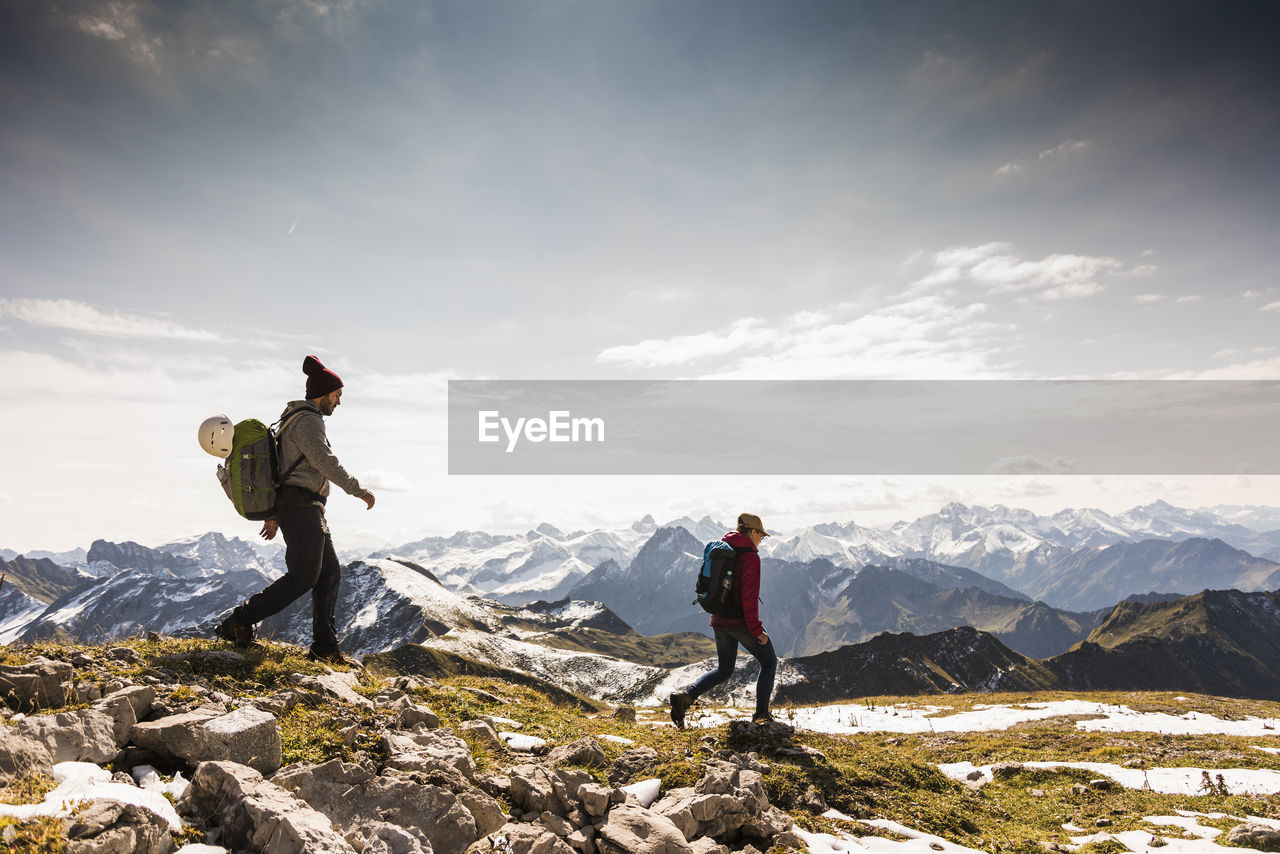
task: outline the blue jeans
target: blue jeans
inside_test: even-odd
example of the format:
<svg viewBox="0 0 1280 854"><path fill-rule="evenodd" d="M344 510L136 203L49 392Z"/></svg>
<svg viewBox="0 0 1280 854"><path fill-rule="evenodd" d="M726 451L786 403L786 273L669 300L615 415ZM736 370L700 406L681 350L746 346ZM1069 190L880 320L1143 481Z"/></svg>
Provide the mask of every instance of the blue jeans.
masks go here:
<svg viewBox="0 0 1280 854"><path fill-rule="evenodd" d="M690 698L696 698L712 688L728 680L735 670L738 646L740 645L760 662L760 671L756 688L756 716L768 715L777 664L777 657L771 641L762 644L748 632L745 626L722 627L716 626L714 630L718 661L718 668L697 681L686 693Z"/></svg>

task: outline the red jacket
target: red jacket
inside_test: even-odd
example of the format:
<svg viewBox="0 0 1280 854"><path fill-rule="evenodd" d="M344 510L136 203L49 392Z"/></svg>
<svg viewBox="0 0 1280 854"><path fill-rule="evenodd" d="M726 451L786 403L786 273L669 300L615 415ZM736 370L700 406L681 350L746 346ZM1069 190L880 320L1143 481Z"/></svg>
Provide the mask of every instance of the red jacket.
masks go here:
<svg viewBox="0 0 1280 854"><path fill-rule="evenodd" d="M758 552L750 537L735 530L723 536L722 540L737 549L750 549L738 555L739 575L738 589L744 618L738 619L713 615L710 620L710 625L724 627L745 626L752 635L757 637L765 631L759 618L758 609L760 582L760 561Z"/></svg>

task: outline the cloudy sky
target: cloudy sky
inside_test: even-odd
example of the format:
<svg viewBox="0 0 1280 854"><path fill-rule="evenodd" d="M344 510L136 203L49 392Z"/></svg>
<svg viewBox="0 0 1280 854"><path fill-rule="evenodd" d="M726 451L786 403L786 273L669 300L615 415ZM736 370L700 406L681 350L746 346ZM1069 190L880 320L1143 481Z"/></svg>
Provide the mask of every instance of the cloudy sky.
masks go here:
<svg viewBox="0 0 1280 854"><path fill-rule="evenodd" d="M690 2L302 0L170 4L153 0L0 0L0 371L7 385L0 428L0 547L20 550L83 547L96 537L156 544L211 529L252 536L222 497L194 429L209 414L271 419L302 390L301 357L315 352L347 381L345 404L329 422L334 449L380 495L376 510L339 495L330 510L338 541L391 543L461 528L520 530L542 519L569 528L704 511L725 519L747 505L785 523L851 519L874 524L931 511L948 499L1054 510L1084 504L1114 510L1160 498L1187 506L1233 503L1280 504L1280 478L759 478L447 477L445 399L447 379L1280 378L1280 268L1274 248L1280 217L1280 67L1272 57L1280 10L1268 2Z"/></svg>

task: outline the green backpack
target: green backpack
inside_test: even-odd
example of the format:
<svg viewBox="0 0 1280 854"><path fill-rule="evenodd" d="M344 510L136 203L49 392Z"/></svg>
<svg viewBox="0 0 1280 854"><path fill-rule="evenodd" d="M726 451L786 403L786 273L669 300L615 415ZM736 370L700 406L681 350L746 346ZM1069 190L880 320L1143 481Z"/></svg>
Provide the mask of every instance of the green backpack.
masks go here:
<svg viewBox="0 0 1280 854"><path fill-rule="evenodd" d="M256 419L246 419L234 425L231 452L217 470L218 478L226 494L242 517L251 520L264 520L274 517L277 491L284 481L302 461L302 457L281 474L278 468L280 436L293 419L306 410L299 408L283 417L275 430Z"/></svg>

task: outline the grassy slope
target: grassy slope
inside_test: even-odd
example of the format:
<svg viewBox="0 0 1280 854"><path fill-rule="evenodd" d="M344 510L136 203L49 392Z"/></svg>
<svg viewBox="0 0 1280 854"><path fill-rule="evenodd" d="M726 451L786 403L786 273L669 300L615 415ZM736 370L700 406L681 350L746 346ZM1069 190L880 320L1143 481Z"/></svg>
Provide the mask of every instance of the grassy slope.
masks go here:
<svg viewBox="0 0 1280 854"><path fill-rule="evenodd" d="M1200 797L1170 796L1140 791L1080 789L1092 775L1078 771L1017 773L973 791L941 776L935 763L968 760L978 764L1025 759L1086 760L1175 766L1280 768L1280 759L1249 747L1275 739L1083 733L1064 719L1023 724L1004 732L906 735L876 733L851 736L799 733L796 740L825 754L825 760L769 755L773 745L753 739L735 740L727 727L680 731L650 724L662 720L663 710L642 711L639 724L626 723L538 680L508 678L447 656L427 653L378 657L362 678L362 692L373 695L396 673L432 674L435 681L414 698L434 709L448 726L487 713L523 722L523 731L562 744L586 735L615 734L655 748L661 759L657 774L667 787L693 784L704 760L723 748L761 751L770 767L765 779L772 800L811 829L834 829L833 823L804 809L816 792L830 805L852 816L882 816L981 850L1043 854L1042 842L1069 842L1066 821L1093 832L1101 819L1114 832L1139 828L1169 834L1143 822L1144 816L1172 814L1176 810L1279 816L1280 800L1217 793ZM229 662L207 655L223 644L170 640L125 642L142 656L141 665L109 660L102 648L48 645L24 650L0 649L0 661L18 664L39 654L67 660L77 651L88 652L98 663L77 668L76 678L103 681L114 676L142 677L166 667L185 685L166 700L180 704L211 688L234 695L259 695L287 685L291 672L321 672L294 647L275 643L250 653L243 662ZM377 740L370 737L348 743L341 735L344 714L371 729L386 719L377 713L357 713L337 703L312 710L299 706L281 720L286 762L366 757L377 760ZM1280 703L1200 697L1178 702L1172 694L1099 694L1086 697L1101 703L1122 703L1141 710L1280 717ZM1031 702L1082 696L1068 693L976 695L875 699L878 704L938 705L959 709L992 702ZM11 850L56 850L47 824L21 825ZM482 770L497 770L512 759L474 743L472 749ZM27 781L0 792L0 798L28 800L39 796L41 781ZM627 748L605 740L602 744L611 762ZM861 834L866 826L841 827ZM602 780L606 768L591 769Z"/></svg>

